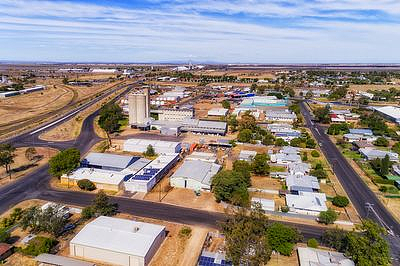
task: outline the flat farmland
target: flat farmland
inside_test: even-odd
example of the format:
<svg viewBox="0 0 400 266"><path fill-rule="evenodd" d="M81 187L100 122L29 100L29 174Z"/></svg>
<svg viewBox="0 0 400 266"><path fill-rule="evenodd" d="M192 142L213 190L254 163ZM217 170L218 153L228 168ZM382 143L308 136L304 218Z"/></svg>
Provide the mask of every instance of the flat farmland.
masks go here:
<svg viewBox="0 0 400 266"><path fill-rule="evenodd" d="M369 85L350 85L349 88L351 90L361 91L376 90L386 90L392 88L400 89L400 85L373 85L367 84Z"/></svg>

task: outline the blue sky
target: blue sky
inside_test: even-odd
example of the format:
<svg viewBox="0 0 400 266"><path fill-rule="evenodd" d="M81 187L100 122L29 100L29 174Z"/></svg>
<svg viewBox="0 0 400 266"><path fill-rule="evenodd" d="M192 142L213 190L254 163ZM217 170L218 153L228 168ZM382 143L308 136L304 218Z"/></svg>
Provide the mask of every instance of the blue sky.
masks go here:
<svg viewBox="0 0 400 266"><path fill-rule="evenodd" d="M234 0L230 1L214 0L178 0L174 1L158 0L137 1L103 0L44 1L40 0L0 0L0 60L40 61L101 62L165 62L178 61L244 63L400 63L400 0L395 0Z"/></svg>

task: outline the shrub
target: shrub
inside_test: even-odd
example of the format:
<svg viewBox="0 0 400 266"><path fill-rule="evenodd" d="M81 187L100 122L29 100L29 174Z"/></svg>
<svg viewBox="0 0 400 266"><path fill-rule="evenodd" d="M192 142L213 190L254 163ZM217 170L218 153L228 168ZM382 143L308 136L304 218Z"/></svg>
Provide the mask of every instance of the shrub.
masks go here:
<svg viewBox="0 0 400 266"><path fill-rule="evenodd" d="M96 189L96 188L95 184L91 181L87 179L82 179L77 182L78 187L83 190L92 191Z"/></svg>
<svg viewBox="0 0 400 266"><path fill-rule="evenodd" d="M319 222L327 225L329 224L333 224L336 220L338 218L338 214L332 209L330 207L327 211L323 211L319 213L318 220Z"/></svg>
<svg viewBox="0 0 400 266"><path fill-rule="evenodd" d="M289 211L289 207L287 206L281 206L281 210L282 212L287 213Z"/></svg>
<svg viewBox="0 0 400 266"><path fill-rule="evenodd" d="M349 201L347 197L338 195L339 196L335 196L332 201L333 205L337 206L338 207L346 207L349 203Z"/></svg>
<svg viewBox="0 0 400 266"><path fill-rule="evenodd" d="M379 191L383 192L387 192L388 189L387 186L380 186L379 189Z"/></svg>
<svg viewBox="0 0 400 266"><path fill-rule="evenodd" d="M319 157L320 155L318 151L314 150L311 152L312 157Z"/></svg>
<svg viewBox="0 0 400 266"><path fill-rule="evenodd" d="M317 248L319 245L318 241L314 238L312 238L307 241L307 246L311 248Z"/></svg>
<svg viewBox="0 0 400 266"><path fill-rule="evenodd" d="M54 239L44 237L40 236L36 237L30 241L27 247L23 249L21 249L21 252L26 255L36 256L43 253L49 253L54 246L57 245L58 241Z"/></svg>
<svg viewBox="0 0 400 266"><path fill-rule="evenodd" d="M6 242L9 237L10 237L10 233L8 232L7 228L0 228L0 243L2 242Z"/></svg>
<svg viewBox="0 0 400 266"><path fill-rule="evenodd" d="M91 218L95 215L95 211L93 207L89 206L84 208L83 209L81 215L82 218L86 220L87 220Z"/></svg>
<svg viewBox="0 0 400 266"><path fill-rule="evenodd" d="M182 237L190 237L191 235L192 229L190 227L186 226L184 226L179 232L179 236Z"/></svg>

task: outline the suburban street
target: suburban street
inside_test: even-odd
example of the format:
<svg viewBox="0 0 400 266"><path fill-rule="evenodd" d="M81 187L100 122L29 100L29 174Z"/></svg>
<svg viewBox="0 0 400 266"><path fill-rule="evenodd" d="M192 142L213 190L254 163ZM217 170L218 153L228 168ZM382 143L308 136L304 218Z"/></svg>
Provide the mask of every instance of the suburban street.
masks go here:
<svg viewBox="0 0 400 266"><path fill-rule="evenodd" d="M361 217L362 218L368 218L373 220L387 229L388 233L388 239L391 245L392 253L395 258L398 258L400 253L400 225L375 195L368 187L351 166L335 145L329 138L325 131L324 127L312 121L312 117L310 112L306 107L304 101L301 104L301 110L306 122L306 126L309 128L319 144L321 149L331 165L333 170L344 188L352 203Z"/></svg>
<svg viewBox="0 0 400 266"><path fill-rule="evenodd" d="M90 204L95 195L89 193L57 190L49 186L51 176L48 173L48 165L44 165L33 172L16 180L13 182L0 188L0 213L3 213L13 206L22 201L30 199L38 199L79 206L86 206ZM134 215L151 218L186 224L204 226L215 228L218 226L218 222L223 220L225 215L221 213L210 212L193 209L161 203L133 199L121 197L112 197L112 201L118 203L120 211ZM102 139L94 133L93 122L99 111L96 111L85 119L83 123L81 132L79 136L75 141L57 142L46 141L39 139L39 135L44 131L52 128L68 120L71 116L65 115L56 121L44 125L39 128L23 134L12 139L12 144L18 147L35 145L36 146L46 146L61 149L72 147L76 147L84 154L96 143ZM319 238L324 231L323 227L304 224L298 224L290 222L285 222L296 227L303 233L306 238ZM128 87L121 95L129 91L129 85Z"/></svg>

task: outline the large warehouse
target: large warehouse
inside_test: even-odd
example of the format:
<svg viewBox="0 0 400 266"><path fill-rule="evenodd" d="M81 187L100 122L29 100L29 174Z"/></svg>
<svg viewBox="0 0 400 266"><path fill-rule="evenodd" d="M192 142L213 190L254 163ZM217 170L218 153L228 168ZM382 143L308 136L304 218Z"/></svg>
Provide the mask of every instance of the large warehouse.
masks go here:
<svg viewBox="0 0 400 266"><path fill-rule="evenodd" d="M181 149L181 143L179 142L165 141L156 140L140 139L129 139L124 142L123 149L125 151L131 152L142 153L146 151L148 146L151 145L154 149L157 154L163 154L180 153Z"/></svg>
<svg viewBox="0 0 400 266"><path fill-rule="evenodd" d="M150 261L162 243L165 238L165 227L163 226L123 219L101 216L96 219L85 226L70 242L70 255L96 261L125 266L137 266L148 265Z"/></svg>

